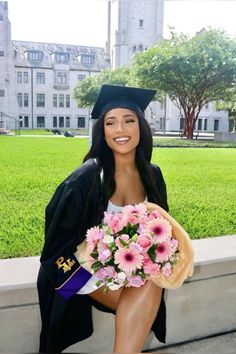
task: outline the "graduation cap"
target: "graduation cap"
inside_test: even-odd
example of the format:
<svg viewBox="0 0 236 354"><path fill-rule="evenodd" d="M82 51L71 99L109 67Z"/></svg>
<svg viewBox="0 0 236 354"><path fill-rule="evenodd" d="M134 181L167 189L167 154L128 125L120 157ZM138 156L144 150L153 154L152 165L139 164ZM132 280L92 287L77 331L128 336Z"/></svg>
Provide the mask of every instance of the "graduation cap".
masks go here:
<svg viewBox="0 0 236 354"><path fill-rule="evenodd" d="M96 119L105 113L112 109L117 108L126 108L140 113L144 112L148 105L152 100L156 92L156 90L147 89L122 86L104 84L101 88L97 100L91 113L92 119Z"/></svg>

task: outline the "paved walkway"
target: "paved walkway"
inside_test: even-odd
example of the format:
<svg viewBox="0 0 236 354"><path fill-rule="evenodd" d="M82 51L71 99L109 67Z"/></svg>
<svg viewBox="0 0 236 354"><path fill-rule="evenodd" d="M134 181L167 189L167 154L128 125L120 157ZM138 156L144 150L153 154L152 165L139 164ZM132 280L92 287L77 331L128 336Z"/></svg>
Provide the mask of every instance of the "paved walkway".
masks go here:
<svg viewBox="0 0 236 354"><path fill-rule="evenodd" d="M207 338L179 345L166 347L155 352L151 352L154 354L182 354L236 354L236 331L227 334L215 336L216 337Z"/></svg>

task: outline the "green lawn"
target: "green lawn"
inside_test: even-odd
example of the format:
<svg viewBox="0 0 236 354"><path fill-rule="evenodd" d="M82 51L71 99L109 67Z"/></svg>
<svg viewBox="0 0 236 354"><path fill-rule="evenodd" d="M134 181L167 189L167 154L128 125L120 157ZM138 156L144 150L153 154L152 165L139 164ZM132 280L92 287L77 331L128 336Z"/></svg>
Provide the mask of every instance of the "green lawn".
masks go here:
<svg viewBox="0 0 236 354"><path fill-rule="evenodd" d="M80 164L84 155L88 149L88 139L53 138L9 137L0 137L0 168L1 172L0 187L0 258L23 256L30 256L39 254L43 243L43 227L44 209L57 185L61 181ZM186 228L192 238L199 238L236 233L236 149L206 148L202 149L194 148L159 148L154 148L153 162L158 163L161 167L167 183L170 209L171 214Z"/></svg>

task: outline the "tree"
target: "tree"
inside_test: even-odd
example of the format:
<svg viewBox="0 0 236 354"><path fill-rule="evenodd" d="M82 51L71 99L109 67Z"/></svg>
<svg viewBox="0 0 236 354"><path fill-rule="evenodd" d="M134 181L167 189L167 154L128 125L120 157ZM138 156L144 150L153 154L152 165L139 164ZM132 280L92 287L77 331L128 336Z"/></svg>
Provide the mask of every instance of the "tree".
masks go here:
<svg viewBox="0 0 236 354"><path fill-rule="evenodd" d="M230 130L231 130L235 132L236 124L236 87L234 86L227 90L226 90L224 95L224 99L216 102L216 109L220 110L224 110L228 111L229 115L230 126Z"/></svg>
<svg viewBox="0 0 236 354"><path fill-rule="evenodd" d="M106 69L102 71L98 74L93 76L89 76L85 79L79 82L78 83L74 90L74 97L78 103L80 107L92 107L96 101L98 94L102 84L111 84L124 86L129 83L130 71L129 67L124 67L116 69Z"/></svg>
<svg viewBox="0 0 236 354"><path fill-rule="evenodd" d="M173 32L170 40L162 40L145 52L138 54L134 57L132 72L132 76L136 84L145 87L157 89L163 94L167 94L180 110L181 116L185 117L184 133L190 140L193 136L194 125L203 106L207 103L221 98L226 89L230 87L236 78L236 41L226 36L222 31L209 29L211 30L203 30L194 37L190 38L184 34L178 35Z"/></svg>

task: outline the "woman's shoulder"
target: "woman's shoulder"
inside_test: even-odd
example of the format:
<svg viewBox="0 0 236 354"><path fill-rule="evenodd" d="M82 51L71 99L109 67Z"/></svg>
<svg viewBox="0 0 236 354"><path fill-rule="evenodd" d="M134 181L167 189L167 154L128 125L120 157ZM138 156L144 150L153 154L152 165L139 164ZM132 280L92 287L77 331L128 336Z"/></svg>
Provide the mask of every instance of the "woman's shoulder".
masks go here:
<svg viewBox="0 0 236 354"><path fill-rule="evenodd" d="M85 188L90 185L99 171L98 166L95 160L93 159L89 159L83 163L69 175L61 182L59 186L60 186L74 187L80 185L80 187Z"/></svg>

